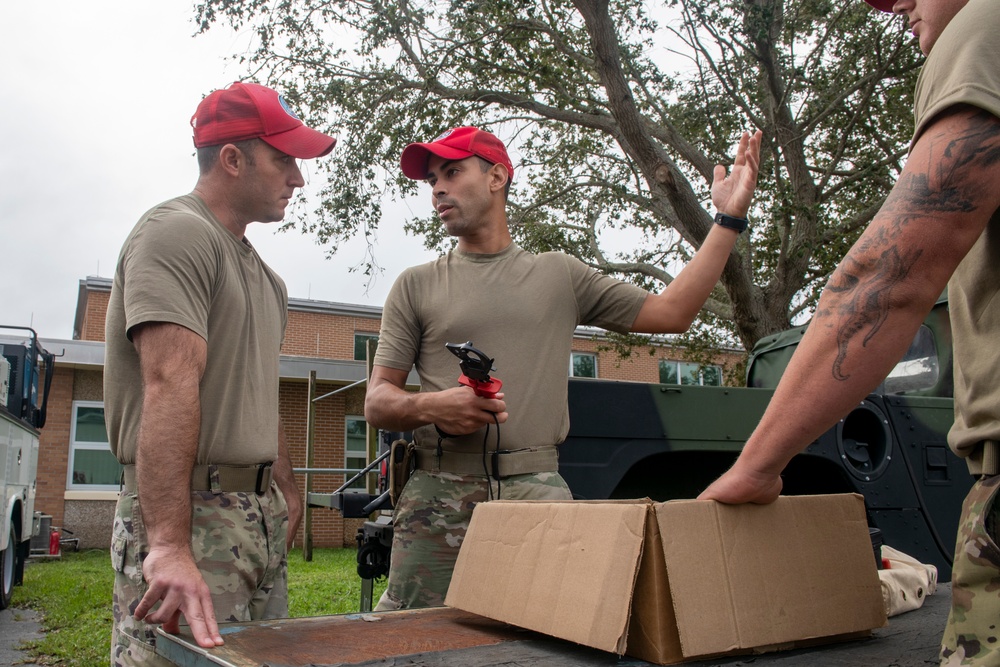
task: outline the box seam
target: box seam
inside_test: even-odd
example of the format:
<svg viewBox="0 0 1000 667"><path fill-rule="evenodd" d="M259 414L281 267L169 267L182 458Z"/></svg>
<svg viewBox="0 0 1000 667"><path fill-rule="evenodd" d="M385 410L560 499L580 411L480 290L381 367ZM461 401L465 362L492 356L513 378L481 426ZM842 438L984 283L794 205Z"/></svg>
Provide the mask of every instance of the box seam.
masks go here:
<svg viewBox="0 0 1000 667"><path fill-rule="evenodd" d="M733 592L733 588L731 584L731 574L729 564L729 555L725 550L727 543L724 537L721 525L720 504L715 503L713 509L717 539L718 543L724 548L722 562L723 565L726 585L726 592L729 602L728 608L732 623L735 629L738 648L743 648L745 643L743 639L740 624L736 612L736 603Z"/></svg>

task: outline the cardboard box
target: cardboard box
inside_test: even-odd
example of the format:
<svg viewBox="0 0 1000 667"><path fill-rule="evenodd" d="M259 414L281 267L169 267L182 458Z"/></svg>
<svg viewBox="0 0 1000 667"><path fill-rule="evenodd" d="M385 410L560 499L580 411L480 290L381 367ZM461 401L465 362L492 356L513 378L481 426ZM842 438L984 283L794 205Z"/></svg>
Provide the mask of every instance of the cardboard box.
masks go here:
<svg viewBox="0 0 1000 667"><path fill-rule="evenodd" d="M493 502L478 504L458 558L446 605L603 650L664 664L728 653L773 650L866 634L887 623L861 495L843 495L781 497L774 504L730 506L710 501L653 501Z"/></svg>

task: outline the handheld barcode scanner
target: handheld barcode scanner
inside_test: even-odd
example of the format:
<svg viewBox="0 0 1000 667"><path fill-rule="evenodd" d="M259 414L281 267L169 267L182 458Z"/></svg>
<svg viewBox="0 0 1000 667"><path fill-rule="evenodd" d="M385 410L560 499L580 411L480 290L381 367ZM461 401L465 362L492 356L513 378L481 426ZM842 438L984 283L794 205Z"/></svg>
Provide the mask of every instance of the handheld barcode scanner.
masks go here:
<svg viewBox="0 0 1000 667"><path fill-rule="evenodd" d="M459 358L462 374L458 379L459 383L473 389L478 396L485 398L495 398L502 386L502 381L492 377L488 374L494 370L493 365L494 360L478 349L470 341L462 344L445 343L445 347Z"/></svg>
<svg viewBox="0 0 1000 667"><path fill-rule="evenodd" d="M478 397L494 399L502 386L502 381L490 376L490 372L494 370L493 365L494 360L478 349L470 341L462 344L445 343L445 347L460 360L461 375L458 379L460 384L472 388ZM492 500L501 496L501 481L505 476L501 474L500 455L508 453L500 450L500 424L495 413L491 413L496 427L496 449L487 455L487 442L490 430L490 423L486 424L482 444L483 470L487 478L488 498ZM450 436L444 433L435 425L438 431L437 457L442 457L442 439ZM495 497L490 477L496 479L497 487Z"/></svg>

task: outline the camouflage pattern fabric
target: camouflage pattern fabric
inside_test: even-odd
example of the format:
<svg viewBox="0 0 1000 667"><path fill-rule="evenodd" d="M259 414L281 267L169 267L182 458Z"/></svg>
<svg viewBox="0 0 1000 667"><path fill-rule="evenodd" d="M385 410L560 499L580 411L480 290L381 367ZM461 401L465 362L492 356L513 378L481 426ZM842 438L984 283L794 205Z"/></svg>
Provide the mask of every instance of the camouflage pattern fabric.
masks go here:
<svg viewBox="0 0 1000 667"><path fill-rule="evenodd" d="M475 504L489 500L486 477L480 476L467 476L418 470L413 472L402 493L394 513L394 528L390 569L387 587L375 610L382 611L443 605L459 550L466 533ZM497 496L497 480L491 479L493 497L506 500L570 500L573 496L559 473L546 472L513 476L499 481L500 492Z"/></svg>
<svg viewBox="0 0 1000 667"><path fill-rule="evenodd" d="M244 621L288 617L286 545L288 524L287 505L276 484L272 483L268 494L192 492L192 547L196 563L211 591L216 621ZM155 626L134 619L132 613L149 587L142 573L142 561L148 553L147 535L141 518L139 499L133 494L122 493L117 504L111 547L112 564L115 570L111 662L112 667L139 666L171 667L172 663L155 654Z"/></svg>
<svg viewBox="0 0 1000 667"><path fill-rule="evenodd" d="M991 666L1000 665L1000 572L1000 550L996 542L998 514L996 495L1000 482L1000 476L982 477L976 482L964 501L952 573L952 606L942 642L941 665L947 667L962 665Z"/></svg>

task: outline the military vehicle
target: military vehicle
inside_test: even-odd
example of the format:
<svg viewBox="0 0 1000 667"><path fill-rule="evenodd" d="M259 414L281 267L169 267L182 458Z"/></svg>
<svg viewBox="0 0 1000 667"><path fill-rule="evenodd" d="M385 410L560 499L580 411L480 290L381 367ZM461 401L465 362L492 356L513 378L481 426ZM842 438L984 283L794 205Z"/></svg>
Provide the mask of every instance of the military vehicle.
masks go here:
<svg viewBox="0 0 1000 667"><path fill-rule="evenodd" d="M783 494L856 493L864 496L870 527L879 529L882 542L938 567L940 581L949 581L961 503L973 481L964 463L948 449L945 438L953 420L951 333L946 299L942 298L928 315L907 352L878 388L837 424L792 460L783 475ZM570 432L560 451L560 470L576 497L596 499L649 497L657 501L694 497L732 464L766 407L795 347L805 331L804 326L761 339L752 351L748 362L747 387L684 386L574 379L569 382Z"/></svg>

